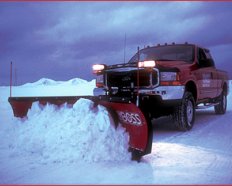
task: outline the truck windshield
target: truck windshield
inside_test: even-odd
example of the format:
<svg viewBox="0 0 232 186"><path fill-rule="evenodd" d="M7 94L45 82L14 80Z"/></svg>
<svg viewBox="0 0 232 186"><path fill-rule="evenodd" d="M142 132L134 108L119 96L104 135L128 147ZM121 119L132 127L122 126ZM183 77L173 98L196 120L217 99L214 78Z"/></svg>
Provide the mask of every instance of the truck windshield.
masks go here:
<svg viewBox="0 0 232 186"><path fill-rule="evenodd" d="M185 61L190 63L193 62L194 58L194 46L192 45L166 45L168 46L164 46L150 47L140 50L140 61L150 60L165 61ZM129 61L129 63L133 63L138 62L138 53L136 53Z"/></svg>

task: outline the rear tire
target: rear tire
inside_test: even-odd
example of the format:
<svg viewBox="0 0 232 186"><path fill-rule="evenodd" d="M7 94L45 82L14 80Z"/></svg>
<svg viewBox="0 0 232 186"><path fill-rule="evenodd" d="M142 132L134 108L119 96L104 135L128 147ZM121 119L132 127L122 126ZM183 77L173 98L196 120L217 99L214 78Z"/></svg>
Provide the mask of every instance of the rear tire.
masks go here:
<svg viewBox="0 0 232 186"><path fill-rule="evenodd" d="M178 129L182 131L186 131L191 130L194 124L195 118L195 101L193 96L191 92L186 91L184 94L184 95L181 102L175 109L173 117L174 119L175 124Z"/></svg>
<svg viewBox="0 0 232 186"><path fill-rule="evenodd" d="M226 113L227 105L227 96L225 92L226 91L223 91L220 96L219 100L219 104L215 106L214 107L215 113L218 114L224 114Z"/></svg>

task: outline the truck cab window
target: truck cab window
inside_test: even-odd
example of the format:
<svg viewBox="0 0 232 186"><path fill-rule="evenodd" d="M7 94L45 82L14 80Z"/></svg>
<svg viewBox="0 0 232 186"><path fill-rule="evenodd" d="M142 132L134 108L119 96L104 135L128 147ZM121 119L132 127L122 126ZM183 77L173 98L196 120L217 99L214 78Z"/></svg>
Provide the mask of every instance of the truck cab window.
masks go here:
<svg viewBox="0 0 232 186"><path fill-rule="evenodd" d="M198 58L198 62L201 68L202 67L214 67L214 62L210 54L209 50L204 49L200 48L199 47Z"/></svg>

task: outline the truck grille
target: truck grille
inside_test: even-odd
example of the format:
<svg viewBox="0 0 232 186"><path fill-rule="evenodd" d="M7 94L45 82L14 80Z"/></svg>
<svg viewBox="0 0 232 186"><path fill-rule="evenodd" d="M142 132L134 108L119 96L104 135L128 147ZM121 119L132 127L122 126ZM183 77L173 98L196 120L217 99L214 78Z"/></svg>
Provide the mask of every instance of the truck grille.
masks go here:
<svg viewBox="0 0 232 186"><path fill-rule="evenodd" d="M119 72L115 71L108 72L107 75L106 80L108 88L109 87L129 88L130 88L133 82L134 87L138 86L137 85L137 70L132 70L134 71L123 71ZM148 72L147 70L140 70L139 73L139 86L142 87L148 88L154 86L158 84L158 73L156 70L152 70L152 72Z"/></svg>

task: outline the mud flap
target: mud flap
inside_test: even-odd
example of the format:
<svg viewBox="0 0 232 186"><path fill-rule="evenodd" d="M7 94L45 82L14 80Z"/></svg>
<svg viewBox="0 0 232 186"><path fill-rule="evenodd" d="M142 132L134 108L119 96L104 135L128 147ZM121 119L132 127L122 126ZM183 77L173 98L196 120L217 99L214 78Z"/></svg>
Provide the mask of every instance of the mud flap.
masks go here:
<svg viewBox="0 0 232 186"><path fill-rule="evenodd" d="M43 105L49 104L53 104L59 106L65 103L72 105L79 99L82 98L89 99L98 104L105 106L108 110L114 120L116 126L120 122L125 129L128 133L130 138L129 141L130 151L132 151L132 155L137 156L138 158L142 156L151 152L153 132L151 123L149 118L143 113L141 109L134 104L129 102L114 102L106 100L102 100L97 97L91 96L69 96L67 97L10 97L8 100L12 107L15 117L19 117L22 118L27 116L27 112L31 107L33 102L39 101L38 102Z"/></svg>

